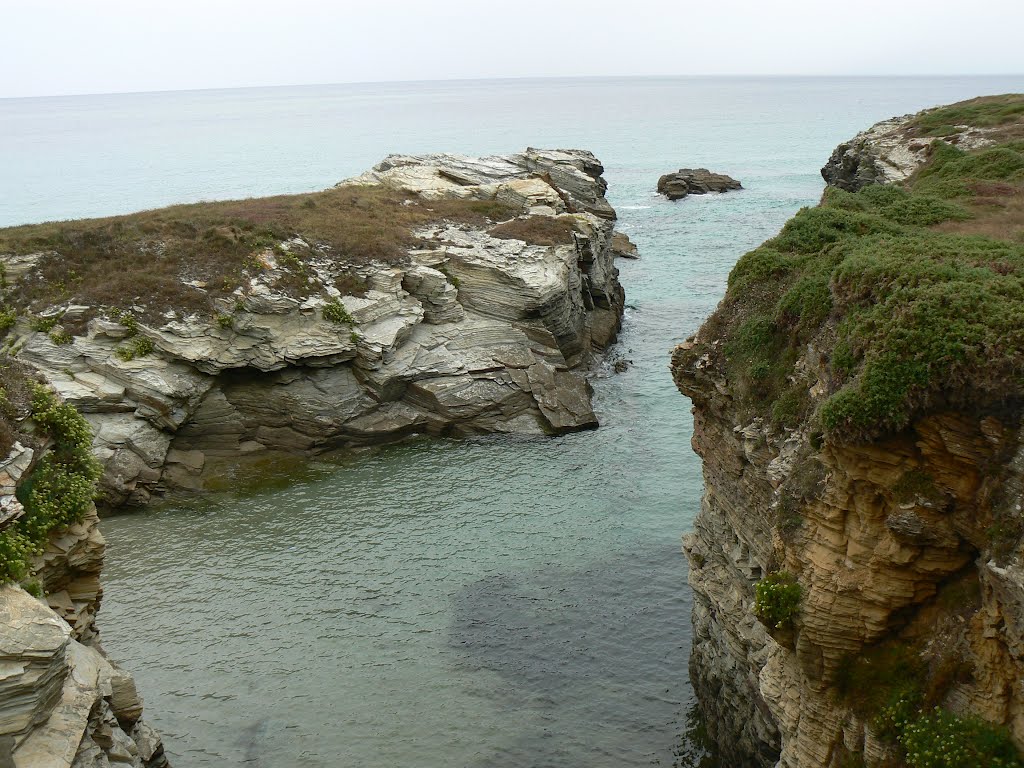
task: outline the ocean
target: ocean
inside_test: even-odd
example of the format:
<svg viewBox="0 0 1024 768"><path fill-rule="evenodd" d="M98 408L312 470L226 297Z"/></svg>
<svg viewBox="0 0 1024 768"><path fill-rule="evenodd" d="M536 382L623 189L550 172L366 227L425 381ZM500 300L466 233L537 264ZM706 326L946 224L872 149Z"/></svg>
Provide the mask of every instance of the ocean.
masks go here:
<svg viewBox="0 0 1024 768"><path fill-rule="evenodd" d="M700 462L690 449L690 405L671 384L667 355L715 308L735 259L777 231L798 208L816 203L824 186L818 171L835 145L879 119L977 95L1024 90L1024 76L968 78L640 78L393 83L0 100L0 226L120 213L172 203L310 191L360 173L391 153L507 153L530 146L589 148L603 161L620 228L639 245L641 260L619 263L628 303L623 334L613 355L633 362L623 374L604 364L594 374L600 430L548 439L421 440L228 478L227 490L105 519L101 525L109 545L100 623L104 648L133 672L175 767L208 766L418 768L592 768L686 764L688 714L693 702L687 674L690 596L680 542L701 503ZM742 180L744 191L669 202L654 193L658 176L683 166L704 166Z"/></svg>

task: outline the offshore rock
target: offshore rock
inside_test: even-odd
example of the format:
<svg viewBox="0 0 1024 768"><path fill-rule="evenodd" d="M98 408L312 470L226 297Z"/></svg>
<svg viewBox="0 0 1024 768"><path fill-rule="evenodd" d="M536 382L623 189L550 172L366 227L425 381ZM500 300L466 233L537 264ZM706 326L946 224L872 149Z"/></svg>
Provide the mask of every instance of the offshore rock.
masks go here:
<svg viewBox="0 0 1024 768"><path fill-rule="evenodd" d="M706 194L712 192L723 193L730 190L743 189L740 182L726 175L712 172L705 168L691 169L682 168L676 172L667 174L660 177L656 189L670 200L681 199L691 194Z"/></svg>
<svg viewBox="0 0 1024 768"><path fill-rule="evenodd" d="M589 151L531 149L509 156L476 158L453 155L391 156L364 175L341 184L391 187L409 195L410 206L448 197L509 204L524 226L549 219L567 233L563 242L542 245L490 233L491 226L440 222L414 232L421 244L398 263L311 261L311 266L328 290L298 299L280 292L273 280L275 259L288 252L289 240L258 255L267 270L237 291L219 319L194 314L141 322L133 329L109 317L96 317L66 344L20 320L9 340L18 357L41 373L62 397L84 413L95 431L94 452L103 464L102 499L109 506L142 504L172 488L199 489L217 472L214 465L271 450L310 453L397 440L416 433L459 436L492 433L550 434L597 427L587 378L592 360L616 340L625 300L613 258L633 255L636 247L614 232L615 213L606 200L602 165ZM150 341L154 352L129 361L116 354L133 332ZM357 276L366 289L347 296L333 286L339 269ZM352 323L329 322L325 315L329 301L341 301ZM6 265L31 278L31 260L0 255Z"/></svg>

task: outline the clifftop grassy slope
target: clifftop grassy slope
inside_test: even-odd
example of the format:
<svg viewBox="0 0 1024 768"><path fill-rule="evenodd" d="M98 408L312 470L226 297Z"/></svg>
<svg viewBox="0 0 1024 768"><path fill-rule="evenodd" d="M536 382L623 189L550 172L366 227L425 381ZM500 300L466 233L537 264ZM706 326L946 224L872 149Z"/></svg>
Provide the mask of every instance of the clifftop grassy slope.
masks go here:
<svg viewBox="0 0 1024 768"><path fill-rule="evenodd" d="M776 237L742 257L731 274L727 295L705 328L724 342L714 351L745 411L770 415L774 423L792 427L810 417L822 433L838 441L866 440L902 429L916 416L931 408L1017 409L1024 394L1024 140L1010 139L969 151L939 140L932 145L927 163L902 186L869 186L855 193L829 188L818 207L801 210ZM975 100L926 113L915 121L923 135L942 135L951 121L966 119L1002 127L1000 138L1013 135L1024 122L1024 95ZM826 382L826 391L814 403L808 394L808 382L816 378Z"/></svg>

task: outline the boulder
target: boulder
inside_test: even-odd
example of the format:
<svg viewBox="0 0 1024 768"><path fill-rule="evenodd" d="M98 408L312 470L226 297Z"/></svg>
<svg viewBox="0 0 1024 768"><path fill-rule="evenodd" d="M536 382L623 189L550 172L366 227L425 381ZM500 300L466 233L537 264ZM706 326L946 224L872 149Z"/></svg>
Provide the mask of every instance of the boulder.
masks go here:
<svg viewBox="0 0 1024 768"><path fill-rule="evenodd" d="M726 175L712 172L705 168L691 169L684 168L672 173L666 174L660 177L656 189L670 200L677 200L692 194L704 194L712 192L722 193L731 190L737 190L743 188L740 182Z"/></svg>

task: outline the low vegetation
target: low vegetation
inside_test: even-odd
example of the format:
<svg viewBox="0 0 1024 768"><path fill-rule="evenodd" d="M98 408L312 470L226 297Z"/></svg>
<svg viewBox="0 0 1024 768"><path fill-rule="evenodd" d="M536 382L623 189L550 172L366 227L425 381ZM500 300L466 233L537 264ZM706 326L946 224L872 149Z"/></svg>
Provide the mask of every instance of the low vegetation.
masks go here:
<svg viewBox="0 0 1024 768"><path fill-rule="evenodd" d="M755 595L754 610L759 619L770 628L781 629L791 626L793 620L798 613L802 591L794 576L786 572L771 573L755 585Z"/></svg>
<svg viewBox="0 0 1024 768"><path fill-rule="evenodd" d="M19 485L17 497L26 510L23 516L0 532L0 583L28 578L32 558L42 552L51 532L81 520L92 504L101 467L91 453L92 434L89 425L73 406L59 401L52 391L37 382L13 361L3 361L4 406L0 420L7 441L23 438L37 447L44 441L50 443L28 478ZM23 434L20 420L29 415L34 425L34 435Z"/></svg>
<svg viewBox="0 0 1024 768"><path fill-rule="evenodd" d="M216 298L230 294L247 279L267 270L266 253L279 257L280 280L308 292L308 262L327 259L338 263L339 281L346 289L365 290L366 286L350 267L371 261L396 262L405 259L408 249L418 244L414 231L432 222L443 220L482 226L511 217L515 211L504 204L487 200L422 200L386 187L347 186L306 194L182 205L109 218L21 226L0 230L0 253L45 253L37 269L4 295L3 312L37 312L57 304L71 303L110 308L143 307L143 314L155 316L168 310L183 313L199 312L214 316ZM307 245L281 247L296 237Z"/></svg>
<svg viewBox="0 0 1024 768"><path fill-rule="evenodd" d="M939 707L923 710L912 695L903 695L883 711L878 721L883 733L899 745L905 764L911 768L1021 768L1024 764L1007 730L971 716L962 716Z"/></svg>
<svg viewBox="0 0 1024 768"><path fill-rule="evenodd" d="M487 232L494 237L504 239L514 239L523 241L533 245L550 246L572 244L572 235L575 229L572 218L568 217L534 216L528 216L511 220L493 227Z"/></svg>
<svg viewBox="0 0 1024 768"><path fill-rule="evenodd" d="M904 186L870 186L856 193L827 189L820 206L801 210L776 237L741 258L729 278L728 295L710 322L715 335L726 340L719 354L744 416L768 415L777 426L793 426L810 420L830 438L842 441L863 441L903 429L917 416L934 407L981 408L1013 406L1024 399L1024 193L1024 142L1012 142L968 152L938 141L926 166ZM811 403L808 392L811 381L796 366L810 345L818 355L828 388L827 396ZM1003 119L995 105L990 119Z"/></svg>
<svg viewBox="0 0 1024 768"><path fill-rule="evenodd" d="M957 715L940 706L954 684L970 681L972 671L954 655L926 659L918 644L900 640L890 640L851 656L839 667L834 683L840 701L862 719L870 722L881 738L897 746L901 764L913 768L1020 768L1024 766L1007 730L973 717Z"/></svg>
<svg viewBox="0 0 1024 768"><path fill-rule="evenodd" d="M922 136L937 137L947 136L955 132L957 126L976 126L988 128L1002 126L1024 120L1024 95L1018 94L981 97L928 111L914 120L912 126L917 134Z"/></svg>

